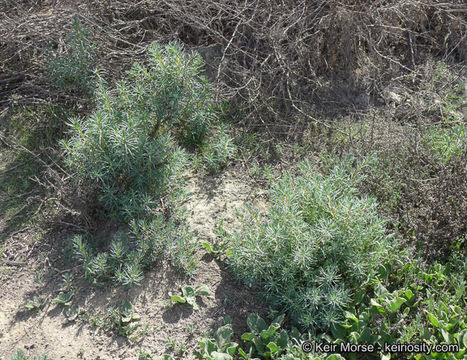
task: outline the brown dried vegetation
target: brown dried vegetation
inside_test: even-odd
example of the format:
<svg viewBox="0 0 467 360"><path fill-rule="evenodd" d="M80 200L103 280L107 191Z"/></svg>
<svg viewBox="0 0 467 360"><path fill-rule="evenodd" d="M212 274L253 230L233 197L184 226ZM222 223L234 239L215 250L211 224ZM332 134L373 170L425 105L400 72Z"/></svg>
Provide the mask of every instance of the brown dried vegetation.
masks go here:
<svg viewBox="0 0 467 360"><path fill-rule="evenodd" d="M53 8L40 1L24 1L17 1L5 10L0 21L0 46L3 56L2 71L8 92L28 89L43 100L52 95L38 76L42 57L48 45L63 52L63 36L69 29L71 16L76 13L92 34L99 48L98 67L107 69L112 78L123 68L143 55L148 44L154 40L162 41L177 40L192 48L220 45L220 53L213 74L224 94L239 95L262 118L274 117L283 121L283 114L276 110L294 110L303 116L302 111L313 109L333 114L382 103L384 90L389 82L402 75L413 74L430 58L444 58L449 63L460 63L466 59L466 9L463 1L440 2L399 1L273 1L259 0L239 2L228 0L208 0L199 2L176 0L145 0L136 2L125 0L94 2L87 1L71 3L53 0ZM2 103L6 102L6 92L2 90ZM414 81L410 87L414 91L417 85Z"/></svg>

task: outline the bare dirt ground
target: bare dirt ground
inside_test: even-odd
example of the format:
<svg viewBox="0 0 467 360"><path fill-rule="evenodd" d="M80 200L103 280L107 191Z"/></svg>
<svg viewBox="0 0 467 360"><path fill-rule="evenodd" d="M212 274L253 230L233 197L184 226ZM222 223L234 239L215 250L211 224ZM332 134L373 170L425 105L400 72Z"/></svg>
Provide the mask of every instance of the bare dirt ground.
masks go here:
<svg viewBox="0 0 467 360"><path fill-rule="evenodd" d="M61 266L62 270L53 269L60 256L55 250L65 244L69 229L26 242L36 245L30 263L20 266L2 264L0 292L0 359L9 359L16 349L23 349L29 356L46 354L52 359L137 359L140 349L145 349L158 357L166 353L180 359L194 359L192 352L197 346L197 338L222 324L226 316L231 316L234 330L237 334L244 330L246 317L252 312L264 313L265 308L253 290L238 284L223 264L201 250L198 273L191 279L182 276L164 265L147 273L142 286L128 290L110 287L104 288L92 287L82 277L82 269L74 264ZM214 236L213 230L221 218L225 218L225 228L232 229L236 226L235 213L247 201L261 209L267 209L263 195L264 191L246 182L242 177L230 171L220 175L188 179L186 186L190 194L186 203L189 225L202 241L212 241ZM73 275L74 305L83 308L88 315L105 314L110 306L117 307L127 300L131 301L137 314L141 316L141 329L147 328L147 335L135 335L134 341L78 319L68 323L61 307L51 301L58 293L62 284L62 274L68 270ZM194 311L188 306L178 304L172 307L168 306L169 292L178 293L180 285L195 285L206 284L212 292L210 296L198 298L200 310ZM26 312L23 306L36 295L42 296L45 304L40 312ZM8 240L4 247L7 254L8 247L18 243L16 238ZM23 244L28 233L19 235Z"/></svg>

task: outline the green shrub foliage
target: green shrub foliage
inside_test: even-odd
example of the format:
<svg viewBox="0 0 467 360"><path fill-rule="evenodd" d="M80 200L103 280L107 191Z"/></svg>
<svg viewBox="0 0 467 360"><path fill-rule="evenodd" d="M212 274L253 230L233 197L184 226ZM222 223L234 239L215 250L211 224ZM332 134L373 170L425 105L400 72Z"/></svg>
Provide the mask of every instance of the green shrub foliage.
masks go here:
<svg viewBox="0 0 467 360"><path fill-rule="evenodd" d="M81 23L78 17L74 16L72 20L72 30L68 35L66 40L68 48L66 54L55 56L49 55L49 59L46 66L46 75L51 82L64 89L77 91L86 95L91 95L94 89L93 58L95 50L95 46L92 42L88 33Z"/></svg>
<svg viewBox="0 0 467 360"><path fill-rule="evenodd" d="M371 198L359 198L355 185L360 179L359 170L350 173L343 167L334 167L326 177L318 173L306 160L300 164L298 177L288 173L273 186L271 193L271 207L267 219L261 220L256 210L250 209L243 219L243 228L232 235L232 251L229 262L236 274L247 283L257 285L273 305L287 312L293 322L307 329L327 329L341 319L344 308L350 303L355 292L372 279L379 265L385 262L395 245L394 237L386 235L385 221L377 215L375 201Z"/></svg>
<svg viewBox="0 0 467 360"><path fill-rule="evenodd" d="M104 249L92 248L98 242L81 235L76 235L71 239L70 244L74 257L82 263L85 276L92 284L100 284L113 283L126 286L140 285L144 277L143 272L163 259L169 260L174 267L190 275L194 274L197 264L194 255L198 245L185 223L176 224L172 219L167 220L161 214L149 220L133 220L130 225L131 229L130 236L122 233L116 235L108 241Z"/></svg>
<svg viewBox="0 0 467 360"><path fill-rule="evenodd" d="M27 360L29 359L28 358L22 349L17 349L10 359L13 360ZM42 357L34 356L31 358L29 358L31 360L47 360L49 356L45 355L40 356Z"/></svg>
<svg viewBox="0 0 467 360"><path fill-rule="evenodd" d="M218 172L228 164L231 159L233 159L237 151L237 148L232 139L228 134L226 130L225 126L219 126L215 135L213 138L211 138L208 144L202 147L203 158L205 162L209 172L214 173Z"/></svg>
<svg viewBox="0 0 467 360"><path fill-rule="evenodd" d="M214 117L214 113L211 109L211 88L204 79L197 77L203 62L197 54L191 55L184 53L180 46L171 44L164 47L154 44L149 48L148 65L134 64L127 80L119 83L115 90L109 90L101 79L99 80L96 93L97 101L96 111L86 120L74 119L71 125L73 136L64 145L68 154L68 165L75 171L80 183L97 184L101 191L100 199L109 211L128 221L138 216L170 187L174 185L186 161L185 152L179 147L171 134L187 143L198 143L202 141L208 125Z"/></svg>

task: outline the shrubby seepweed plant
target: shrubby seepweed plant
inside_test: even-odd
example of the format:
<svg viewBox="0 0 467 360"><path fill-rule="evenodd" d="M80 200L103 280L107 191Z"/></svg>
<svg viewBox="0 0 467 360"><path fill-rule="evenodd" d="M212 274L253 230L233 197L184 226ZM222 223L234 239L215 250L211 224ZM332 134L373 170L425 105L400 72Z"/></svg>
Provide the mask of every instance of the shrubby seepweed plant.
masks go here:
<svg viewBox="0 0 467 360"><path fill-rule="evenodd" d="M233 159L237 151L237 148L232 139L228 134L225 126L219 126L215 134L209 141L206 145L202 147L203 158L209 171L213 173L217 172L226 166L231 159Z"/></svg>
<svg viewBox="0 0 467 360"><path fill-rule="evenodd" d="M133 220L130 225L131 231L129 235L122 233L117 234L104 249L97 249L92 247L93 242L81 235L74 236L71 240L71 246L75 257L82 262L85 277L94 284L102 284L111 283L126 286L140 285L144 277L143 272L163 259L168 259L178 269L188 274L194 274L197 264L194 254L197 248L193 235L185 224L177 224L171 219L167 220L161 214L149 220Z"/></svg>
<svg viewBox="0 0 467 360"><path fill-rule="evenodd" d="M23 350L19 349L12 355L13 356L9 359L14 360L47 360L48 358L48 356L47 355L43 355L39 357L38 356L34 356L30 358L27 356L26 355Z"/></svg>
<svg viewBox="0 0 467 360"><path fill-rule="evenodd" d="M87 31L83 26L78 17L74 16L72 19L72 30L68 35L66 41L68 49L65 54L56 56L50 55L46 67L46 75L51 82L63 89L67 89L78 91L90 97L94 89L93 58L96 47L92 42Z"/></svg>
<svg viewBox="0 0 467 360"><path fill-rule="evenodd" d="M148 65L134 64L127 80L120 82L114 91L109 90L102 79L99 80L96 93L97 109L87 120L74 119L71 125L73 137L62 144L66 148L68 165L74 170L81 184L97 184L101 190L100 200L110 212L128 221L143 214L169 187L174 187L187 159L185 152L177 144L175 137L185 142L197 143L201 141L210 122L215 116L210 105L211 98L210 87L204 79L198 77L202 62L198 54L188 55L177 45L168 45L164 49L155 43L149 48Z"/></svg>
<svg viewBox="0 0 467 360"><path fill-rule="evenodd" d="M248 284L256 285L273 306L286 312L294 323L312 331L328 329L343 318L344 309L352 302L355 292L370 283L377 272L378 267L388 261L396 246L395 237L386 233L385 222L377 213L377 204L373 198L359 196L356 185L361 179L359 168L350 172L349 167L337 166L326 175L319 174L309 161L300 164L298 177L288 173L273 185L270 196L272 204L267 219L261 219L258 212L250 208L243 219L243 228L231 234L231 254L228 261L236 275Z"/></svg>
<svg viewBox="0 0 467 360"><path fill-rule="evenodd" d="M74 119L70 124L72 136L69 140L62 142L68 166L75 174L78 184L86 189L97 189L99 195L98 200L111 216L130 224L130 234L119 236L100 246L91 238L76 235L72 240L72 247L77 258L81 260L87 279L97 284L113 282L128 286L141 284L143 272L162 258L170 260L173 265L189 274L193 273L196 267L194 255L196 244L184 220L182 213L174 209L172 218L160 214L157 207L163 195L172 204L179 198L180 192L181 175L186 166L188 157L181 145L201 146L208 128L216 116L212 106L211 86L199 75L202 65L200 55L185 53L178 44L170 44L164 47L154 43L149 49L147 65L134 64L126 79L119 82L115 88L109 88L98 75L96 90L96 109L88 119Z"/></svg>

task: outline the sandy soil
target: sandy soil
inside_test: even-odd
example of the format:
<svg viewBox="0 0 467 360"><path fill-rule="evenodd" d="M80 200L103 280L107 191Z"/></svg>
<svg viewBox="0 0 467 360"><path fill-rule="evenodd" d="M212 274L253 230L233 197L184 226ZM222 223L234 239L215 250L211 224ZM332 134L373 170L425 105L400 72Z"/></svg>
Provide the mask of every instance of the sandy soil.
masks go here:
<svg viewBox="0 0 467 360"><path fill-rule="evenodd" d="M254 291L235 282L225 265L200 250L200 264L198 272L192 279L185 278L165 265L146 274L143 286L127 290L120 288L92 288L81 276L81 268L75 264L59 266L60 253L57 249L62 248L70 231L64 230L28 241L36 248L28 258L30 262L23 266L8 266L3 263L0 288L0 359L8 360L17 349L23 349L29 356L47 354L50 359L137 359L140 349L145 349L155 355L155 359L166 353L180 359L193 359L192 351L197 347L197 338L222 324L226 316L230 316L237 334L245 330L246 318L250 312L264 313L265 307L257 297ZM261 209L266 209L263 191L230 171L221 175L187 179L187 189L191 194L185 205L188 212L189 225L202 241L213 241L213 231L219 220L224 217L227 230L232 229L237 225L235 213L245 202L249 202ZM61 308L51 301L59 292L64 270L69 270L74 279L73 284L75 295L72 305L82 307L88 315L103 314L112 306L117 308L127 299L133 304L137 314L141 316L141 329L147 326L147 334L136 336L135 342L80 320L68 322ZM177 293L181 285L195 285L206 284L211 290L211 296L199 298L199 311L193 311L190 307L181 305L167 306L170 292ZM41 296L46 304L39 313L26 312L22 306L36 295ZM6 255L10 246L23 244L28 235L19 233L5 243ZM176 343L175 348L170 348L171 339ZM182 353L179 347L186 347Z"/></svg>

